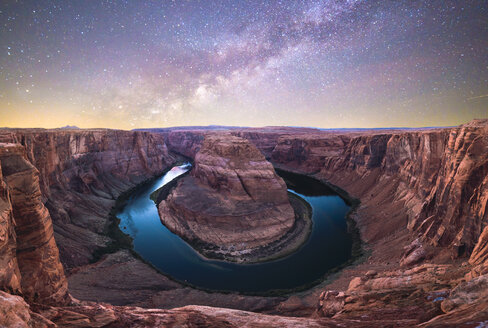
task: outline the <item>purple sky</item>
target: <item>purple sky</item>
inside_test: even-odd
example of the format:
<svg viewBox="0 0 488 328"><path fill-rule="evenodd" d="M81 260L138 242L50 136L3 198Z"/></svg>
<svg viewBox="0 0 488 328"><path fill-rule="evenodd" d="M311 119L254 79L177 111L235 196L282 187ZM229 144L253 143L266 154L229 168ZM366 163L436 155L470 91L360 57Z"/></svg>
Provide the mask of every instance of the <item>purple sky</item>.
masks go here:
<svg viewBox="0 0 488 328"><path fill-rule="evenodd" d="M365 127L455 125L488 115L488 1L359 1L236 1L178 1L3 1L0 5L0 126L35 127L55 127L69 124L84 127L134 128L216 124L250 126L279 125L328 127Z"/></svg>

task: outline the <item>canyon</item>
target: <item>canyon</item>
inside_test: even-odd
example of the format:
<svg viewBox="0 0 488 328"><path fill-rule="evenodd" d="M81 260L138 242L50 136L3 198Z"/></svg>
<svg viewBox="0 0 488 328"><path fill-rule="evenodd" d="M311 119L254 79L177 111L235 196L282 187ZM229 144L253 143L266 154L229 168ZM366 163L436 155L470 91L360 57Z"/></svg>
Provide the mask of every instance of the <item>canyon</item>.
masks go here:
<svg viewBox="0 0 488 328"><path fill-rule="evenodd" d="M457 127L401 130L327 130L282 127L240 128L216 131L194 128L143 131L0 129L0 325L21 327L88 326L149 326L284 327L383 327L476 327L488 324L488 120L475 120ZM359 200L349 218L359 230L364 253L354 263L327 277L323 282L304 292L264 297L203 291L169 279L136 255L117 227L112 208L133 188L165 171L184 157L195 162L195 171L180 180L167 199L160 202L160 212L182 211L177 195L208 186L239 189L239 198L272 197L276 208L288 206L279 180L273 176L271 181L281 186L270 194L263 194L258 184L247 183L257 178L250 168L240 163L225 163L224 158L231 158L243 148L246 156L256 162L267 183L274 167L312 177L330 186L345 197ZM283 215L283 220L263 237L265 243L283 234L294 218ZM211 179L215 169L225 169L222 175L230 178L222 183ZM247 172L239 186L234 174L240 170ZM230 235L224 242L235 243L242 235Z"/></svg>

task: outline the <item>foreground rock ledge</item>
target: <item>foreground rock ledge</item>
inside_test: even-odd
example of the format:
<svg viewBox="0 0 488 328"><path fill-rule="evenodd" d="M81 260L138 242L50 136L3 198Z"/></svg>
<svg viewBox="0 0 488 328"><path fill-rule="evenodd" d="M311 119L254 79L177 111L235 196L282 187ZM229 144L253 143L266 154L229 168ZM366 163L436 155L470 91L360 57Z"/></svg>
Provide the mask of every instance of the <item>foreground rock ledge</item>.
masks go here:
<svg viewBox="0 0 488 328"><path fill-rule="evenodd" d="M247 261L262 247L279 240L294 227L295 215L289 200L285 183L276 173L271 163L267 161L258 149L247 140L229 135L207 135L195 159L195 165L190 175L181 179L165 200L161 201L158 207L162 222L171 230L190 242L206 256L217 257L240 262Z"/></svg>

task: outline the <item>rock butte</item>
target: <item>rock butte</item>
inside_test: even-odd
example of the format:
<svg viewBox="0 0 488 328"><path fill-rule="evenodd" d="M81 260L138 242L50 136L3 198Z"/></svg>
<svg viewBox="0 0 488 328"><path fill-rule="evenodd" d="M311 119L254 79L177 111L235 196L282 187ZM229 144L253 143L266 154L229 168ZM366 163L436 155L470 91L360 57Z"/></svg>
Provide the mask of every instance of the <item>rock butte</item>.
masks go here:
<svg viewBox="0 0 488 328"><path fill-rule="evenodd" d="M290 128L232 129L221 131L169 129L149 131L6 129L0 130L0 287L0 325L49 327L69 325L83 327L128 325L138 327L194 325L224 327L258 326L297 327L341 326L356 327L462 327L482 326L488 322L488 120L476 120L458 127L409 130L366 130L326 131ZM362 201L353 216L359 228L367 251L362 262L343 270L330 280L306 292L286 297L255 297L232 294L207 293L183 286L164 277L123 249L118 249L109 235L110 223L107 218L117 196L126 190L170 167L181 153L195 160L208 134L228 134L250 140L273 165L326 180L340 187ZM93 252L107 246L114 252L97 258Z"/></svg>
<svg viewBox="0 0 488 328"><path fill-rule="evenodd" d="M224 134L206 135L201 147L195 156L194 167L190 175L181 179L165 200L159 203L158 208L162 222L172 231L196 244L209 245L209 248L229 259L240 261L255 249L282 238L294 226L295 216L288 198L286 184L275 172L273 167L256 147L246 139Z"/></svg>

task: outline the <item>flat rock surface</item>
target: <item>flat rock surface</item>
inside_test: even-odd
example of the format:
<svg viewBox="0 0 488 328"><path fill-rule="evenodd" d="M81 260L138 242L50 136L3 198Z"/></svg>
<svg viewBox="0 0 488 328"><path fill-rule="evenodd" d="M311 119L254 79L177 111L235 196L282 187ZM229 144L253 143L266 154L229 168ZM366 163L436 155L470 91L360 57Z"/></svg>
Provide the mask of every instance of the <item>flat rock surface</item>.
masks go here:
<svg viewBox="0 0 488 328"><path fill-rule="evenodd" d="M158 308L171 308L195 304L228 307L252 311L263 311L271 309L285 298L279 297L260 297L232 294L211 293L187 287L176 282L162 275L148 265L135 258L127 251L121 251L107 255L97 263L74 270L68 278L71 293L76 299L106 302L116 305L128 305Z"/></svg>

